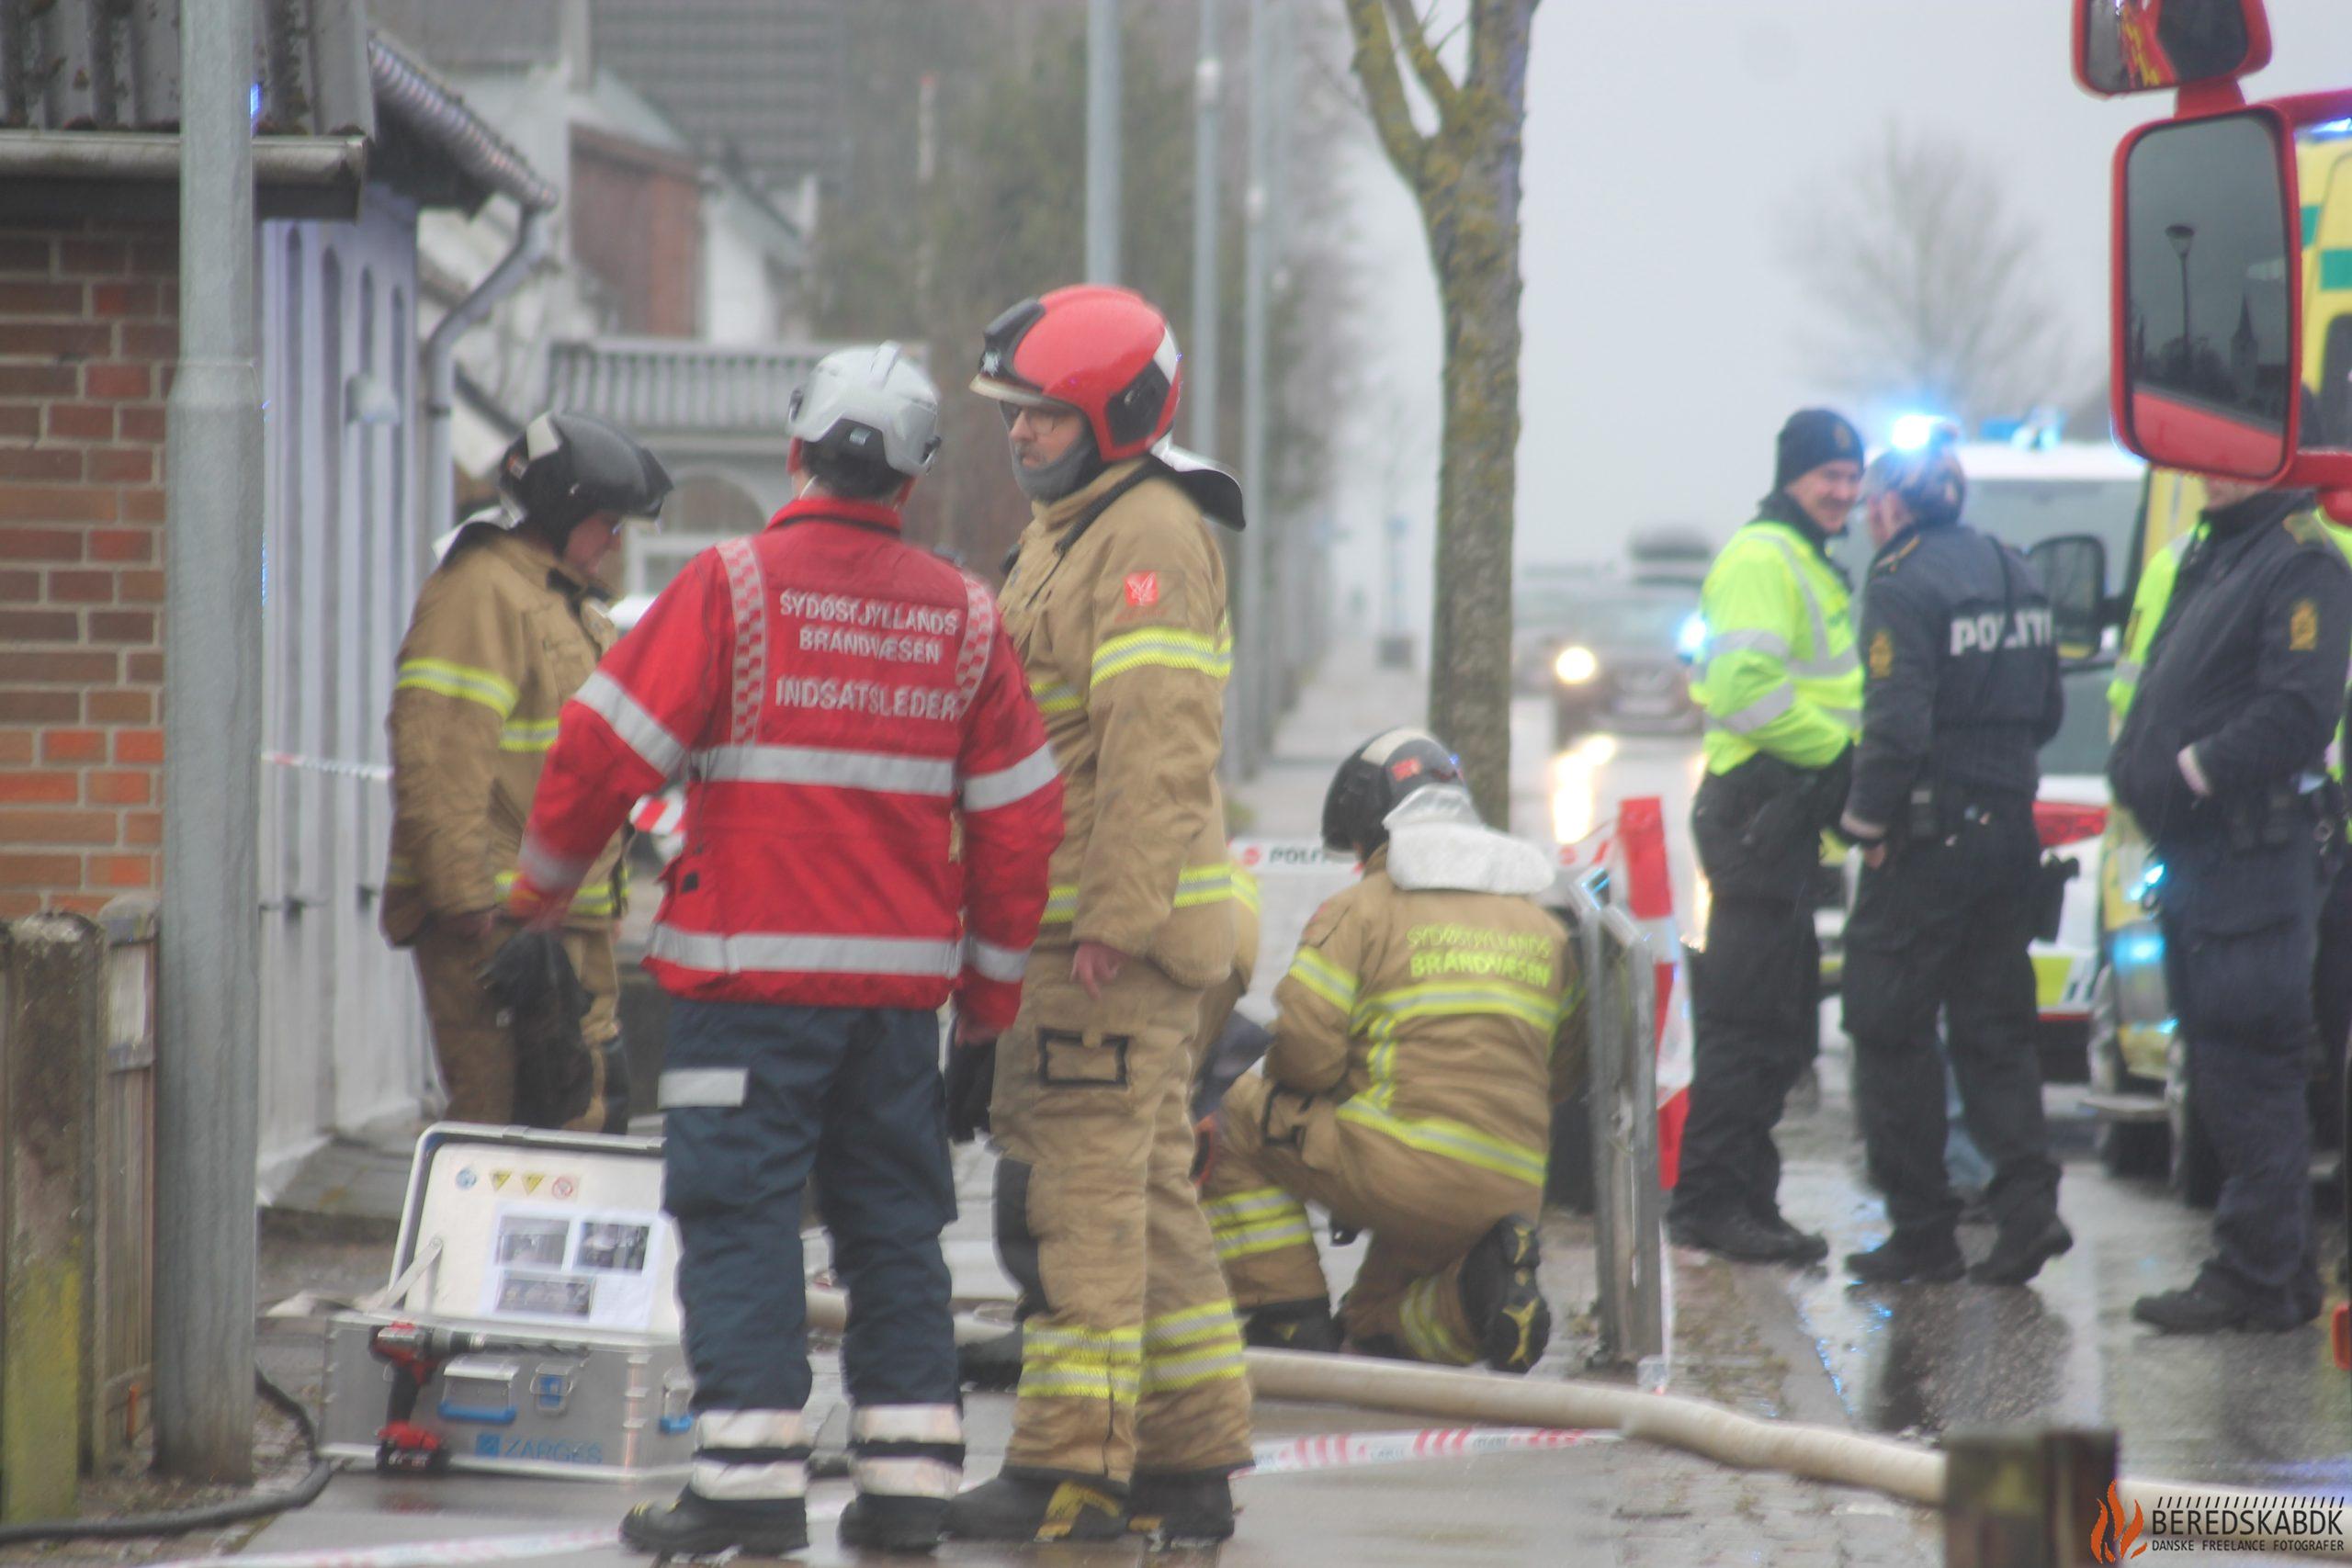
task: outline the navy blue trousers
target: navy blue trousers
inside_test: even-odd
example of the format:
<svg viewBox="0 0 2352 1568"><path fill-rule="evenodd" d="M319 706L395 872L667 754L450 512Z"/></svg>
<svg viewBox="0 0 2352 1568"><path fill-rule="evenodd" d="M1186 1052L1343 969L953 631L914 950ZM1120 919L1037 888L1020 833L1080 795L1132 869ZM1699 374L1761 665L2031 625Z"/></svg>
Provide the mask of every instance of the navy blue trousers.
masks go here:
<svg viewBox="0 0 2352 1568"><path fill-rule="evenodd" d="M801 1224L804 1188L813 1171L852 1311L842 1355L845 1380L854 1405L954 1405L959 1401L948 1275L938 1238L956 1213L934 1013L918 1010L832 1009L682 1000L673 1007L662 1087L665 1112L664 1207L676 1220L682 1244L678 1282L697 1411L800 1410L810 1393Z"/></svg>

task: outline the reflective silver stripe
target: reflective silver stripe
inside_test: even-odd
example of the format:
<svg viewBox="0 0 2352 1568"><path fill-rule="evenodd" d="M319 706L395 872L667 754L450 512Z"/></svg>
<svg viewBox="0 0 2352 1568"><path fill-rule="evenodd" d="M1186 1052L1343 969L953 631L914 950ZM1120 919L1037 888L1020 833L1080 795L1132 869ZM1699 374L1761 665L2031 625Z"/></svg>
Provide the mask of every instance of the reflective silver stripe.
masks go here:
<svg viewBox="0 0 2352 1568"><path fill-rule="evenodd" d="M1013 950L990 943L976 936L967 936L966 943L966 959L969 965L985 978L1008 984L1019 982L1023 976L1029 955L1028 950Z"/></svg>
<svg viewBox="0 0 2352 1568"><path fill-rule="evenodd" d="M666 779L675 776L685 756L685 747L607 674L601 671L591 674L572 699L605 719L624 743Z"/></svg>
<svg viewBox="0 0 2352 1568"><path fill-rule="evenodd" d="M691 771L701 780L817 785L942 796L953 795L956 767L952 760L821 748L765 745L729 745L695 751Z"/></svg>
<svg viewBox="0 0 2352 1568"><path fill-rule="evenodd" d="M941 1460L911 1457L869 1458L852 1456L851 1475L859 1494L942 1499L952 1498L960 1488L961 1466Z"/></svg>
<svg viewBox="0 0 2352 1568"><path fill-rule="evenodd" d="M729 739L742 745L755 740L767 682L767 616L762 573L752 536L733 537L716 547L727 574L734 621L734 640Z"/></svg>
<svg viewBox="0 0 2352 1568"><path fill-rule="evenodd" d="M657 1100L658 1108L736 1108L745 1104L748 1088L748 1068L668 1069L659 1075Z"/></svg>
<svg viewBox="0 0 2352 1568"><path fill-rule="evenodd" d="M1820 712L1851 729L1859 730L1863 721L1861 709L1826 705L1815 705Z"/></svg>
<svg viewBox="0 0 2352 1568"><path fill-rule="evenodd" d="M1721 654L1743 651L1756 651L1786 659L1791 650L1787 640L1775 632L1758 628L1728 631L1710 637L1707 647L1709 660Z"/></svg>
<svg viewBox="0 0 2352 1568"><path fill-rule="evenodd" d="M853 1411L849 1431L852 1441L907 1442L956 1444L965 1440L958 1406L945 1404L867 1406Z"/></svg>
<svg viewBox="0 0 2352 1568"><path fill-rule="evenodd" d="M691 1491L712 1501L749 1501L800 1498L807 1491L807 1463L796 1461L748 1463L729 1463L699 1456L693 1462L689 1482Z"/></svg>
<svg viewBox="0 0 2352 1568"><path fill-rule="evenodd" d="M2110 683L2136 683L2142 672L2143 661L2136 659L2120 659L2112 668Z"/></svg>
<svg viewBox="0 0 2352 1568"><path fill-rule="evenodd" d="M1856 651L1850 647L1842 652L1826 659L1806 660L1790 660L1787 666L1791 672L1803 678L1830 680L1841 679L1856 672L1860 666Z"/></svg>
<svg viewBox="0 0 2352 1568"><path fill-rule="evenodd" d="M1708 723L1713 727L1740 734L1753 733L1792 710L1795 700L1793 686L1784 682L1745 707L1732 714L1709 716Z"/></svg>
<svg viewBox="0 0 2352 1568"><path fill-rule="evenodd" d="M694 1436L697 1449L789 1448L803 1442L803 1416L798 1410L745 1410L701 1412L696 1417Z"/></svg>
<svg viewBox="0 0 2352 1568"><path fill-rule="evenodd" d="M593 859L574 859L556 853L535 837L526 836L519 850L518 866L523 874L540 888L549 891L563 891L576 887L593 866Z"/></svg>
<svg viewBox="0 0 2352 1568"><path fill-rule="evenodd" d="M1013 804L1053 784L1058 773L1049 746L1041 746L1030 756L1004 770L966 777L962 784L962 801L967 811L988 811Z"/></svg>
<svg viewBox="0 0 2352 1568"><path fill-rule="evenodd" d="M1841 815L1839 827L1850 838L1866 842L1874 842L1885 837L1886 829L1883 825L1869 822L1857 817L1849 810Z"/></svg>
<svg viewBox="0 0 2352 1568"><path fill-rule="evenodd" d="M1811 578L1802 563L1794 547L1786 539L1768 531L1762 536L1778 550L1786 561L1808 613L1815 663L1826 665L1833 661L1829 653L1831 645L1826 615ZM1853 668L1849 651L1846 668ZM1844 672L1832 671L1832 674Z"/></svg>
<svg viewBox="0 0 2352 1568"><path fill-rule="evenodd" d="M708 973L831 973L896 976L952 977L960 970L961 953L957 942L917 938L854 937L772 933L715 933L690 931L657 922L651 931L649 956Z"/></svg>

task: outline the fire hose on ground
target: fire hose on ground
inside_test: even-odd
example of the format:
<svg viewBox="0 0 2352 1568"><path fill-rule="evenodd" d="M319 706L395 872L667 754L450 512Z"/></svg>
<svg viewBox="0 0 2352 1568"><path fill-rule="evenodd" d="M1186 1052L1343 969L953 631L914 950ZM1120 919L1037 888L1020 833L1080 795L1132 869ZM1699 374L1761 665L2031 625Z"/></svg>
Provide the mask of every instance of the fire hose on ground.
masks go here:
<svg viewBox="0 0 2352 1568"><path fill-rule="evenodd" d="M1777 1471L1800 1478L1875 1491L1919 1506L1939 1509L1944 1504L1947 1461L1943 1453L1894 1439L1747 1416L1703 1400L1587 1381L1516 1377L1363 1358L1253 1348L1245 1353L1252 1388L1257 1397L1348 1405L1453 1421L1557 1428L1611 1429L1737 1468ZM2211 1487L2124 1478L2116 1484L2122 1506L2146 1509L2244 1506L2247 1494ZM847 1325L847 1299L841 1292L813 1288L807 1292L809 1325L837 1333ZM999 1337L1006 1325L967 1315L956 1321L959 1344ZM2233 1540L2295 1551L2301 1539L2250 1533ZM2352 1559L2352 1551L2315 1554Z"/></svg>

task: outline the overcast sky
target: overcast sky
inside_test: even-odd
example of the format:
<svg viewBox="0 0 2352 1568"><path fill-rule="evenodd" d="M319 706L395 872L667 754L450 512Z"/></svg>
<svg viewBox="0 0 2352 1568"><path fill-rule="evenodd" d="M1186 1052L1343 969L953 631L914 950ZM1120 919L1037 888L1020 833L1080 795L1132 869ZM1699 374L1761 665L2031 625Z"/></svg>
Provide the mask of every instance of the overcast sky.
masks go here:
<svg viewBox="0 0 2352 1568"><path fill-rule="evenodd" d="M1524 330L1517 541L1521 562L1616 556L1629 529L1652 521L1688 520L1726 536L1770 484L1771 435L1791 409L1834 395L1808 376L1800 328L1809 304L1781 258L1780 211L1840 170L1890 127L1964 137L2008 175L2016 212L2040 231L2043 260L2078 352L2096 356L2105 341L2109 156L2132 125L2170 113L2167 96L2101 103L2081 93L2070 76L2069 0L1547 0L1537 14L1529 92L1523 220ZM1435 443L1410 436L1439 418L1437 305L1416 214L1394 175L1370 158L1354 173L1364 238L1382 261L1372 280L1377 376L1408 432L1358 433L1354 483L1342 504L1342 581L1379 605L1379 530L1393 450L1414 454L1396 509L1409 518L1414 623L1424 626ZM2247 85L2255 97L2352 84L2352 6L2338 0L2270 0L2278 61Z"/></svg>

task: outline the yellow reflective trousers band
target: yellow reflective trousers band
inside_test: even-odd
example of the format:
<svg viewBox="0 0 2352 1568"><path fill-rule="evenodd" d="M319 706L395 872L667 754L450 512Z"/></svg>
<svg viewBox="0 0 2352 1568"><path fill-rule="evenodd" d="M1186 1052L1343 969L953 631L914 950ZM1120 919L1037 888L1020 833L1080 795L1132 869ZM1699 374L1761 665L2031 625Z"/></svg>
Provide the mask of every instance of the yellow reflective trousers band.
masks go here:
<svg viewBox="0 0 2352 1568"><path fill-rule="evenodd" d="M1171 1393L1216 1382L1242 1379L1247 1375L1240 1331L1229 1301L1221 1301L1147 1319L1143 1326L1144 1352L1140 1377L1144 1393Z"/></svg>
<svg viewBox="0 0 2352 1568"><path fill-rule="evenodd" d="M1406 1119L1373 1103L1371 1094L1356 1096L1337 1108L1339 1118L1420 1151L1539 1185L1545 1179L1546 1151L1507 1142L1446 1118Z"/></svg>
<svg viewBox="0 0 2352 1568"><path fill-rule="evenodd" d="M1311 993L1329 1003L1344 1015L1353 1015L1360 984L1358 977L1331 961L1317 949L1303 946L1298 952L1288 972L1288 977L1296 981Z"/></svg>
<svg viewBox="0 0 2352 1568"><path fill-rule="evenodd" d="M398 668L395 690L424 690L483 705L497 713L503 721L511 714L518 700L517 688L495 672L440 660L420 658L403 661Z"/></svg>
<svg viewBox="0 0 2352 1568"><path fill-rule="evenodd" d="M1249 1190L1203 1203L1203 1213L1209 1221L1214 1248L1222 1262L1296 1247L1312 1247L1313 1239L1306 1212L1297 1198L1280 1187L1269 1187Z"/></svg>
<svg viewBox="0 0 2352 1568"><path fill-rule="evenodd" d="M508 720L502 731L499 743L502 752L537 753L550 750L558 737L560 723L557 717L542 720Z"/></svg>
<svg viewBox="0 0 2352 1568"><path fill-rule="evenodd" d="M1089 680L1095 684L1137 669L1155 667L1204 672L1221 681L1231 674L1231 647L1228 636L1214 637L1174 627L1151 627L1106 638L1095 650Z"/></svg>
<svg viewBox="0 0 2352 1568"><path fill-rule="evenodd" d="M1142 1331L1139 1327L1099 1331L1040 1326L1032 1323L1023 1330L1023 1370L1018 1387L1020 1396L1094 1399L1131 1404L1138 1398L1142 1378Z"/></svg>
<svg viewBox="0 0 2352 1568"><path fill-rule="evenodd" d="M1407 1289L1400 1305L1400 1325L1408 1347L1420 1360L1442 1365L1468 1366L1480 1359L1478 1349L1459 1340L1445 1324L1437 1292L1457 1289L1453 1280L1442 1274L1420 1279Z"/></svg>

